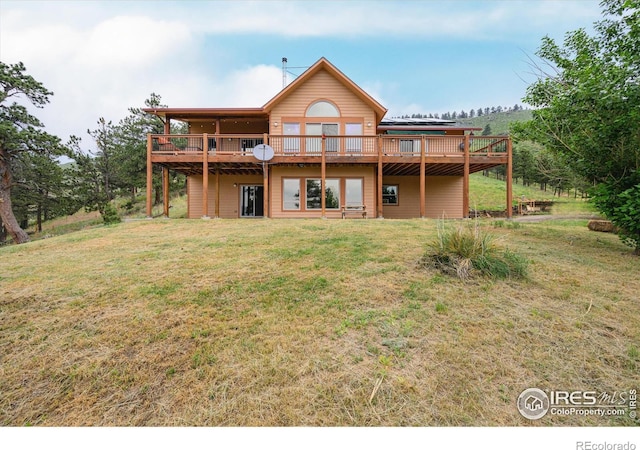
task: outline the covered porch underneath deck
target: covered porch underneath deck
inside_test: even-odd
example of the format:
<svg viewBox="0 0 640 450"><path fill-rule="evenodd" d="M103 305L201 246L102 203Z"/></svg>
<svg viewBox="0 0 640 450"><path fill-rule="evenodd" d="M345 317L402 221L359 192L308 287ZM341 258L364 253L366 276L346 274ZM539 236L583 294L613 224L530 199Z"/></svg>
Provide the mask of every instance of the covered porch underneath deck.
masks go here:
<svg viewBox="0 0 640 450"><path fill-rule="evenodd" d="M190 188L190 205L199 204L199 217L245 217L240 200L242 186L260 186L262 206L258 209L263 217L282 217L281 209L274 207L280 200L282 170L304 177L317 177L322 192L326 192L327 180L350 173L363 179L363 202L367 202L369 217L384 218L388 195L384 190L394 180L403 180L410 184L414 194L412 216L424 218L434 216L430 209L429 182L437 177L448 177L460 180L460 217L469 217L469 174L505 164L507 173L505 207L507 216L511 218L511 142L508 137L438 136L362 136L337 136L329 138L300 136L238 135L203 134L199 135L148 135L147 194L147 215L151 217L152 164L163 167L163 214L169 217L169 169L185 174L200 185L196 190ZM275 157L264 165L252 156L252 145L264 142L273 145ZM304 140L308 138L317 140L317 150L305 151L299 147L297 152L287 152L284 143L287 139ZM320 207L311 214L289 213L285 217L336 217L335 211L327 207L325 196L321 196ZM358 139L360 145L354 146L353 139ZM409 139L412 143L408 150L406 143ZM330 139L337 140L328 145ZM228 189L231 184L236 190Z"/></svg>

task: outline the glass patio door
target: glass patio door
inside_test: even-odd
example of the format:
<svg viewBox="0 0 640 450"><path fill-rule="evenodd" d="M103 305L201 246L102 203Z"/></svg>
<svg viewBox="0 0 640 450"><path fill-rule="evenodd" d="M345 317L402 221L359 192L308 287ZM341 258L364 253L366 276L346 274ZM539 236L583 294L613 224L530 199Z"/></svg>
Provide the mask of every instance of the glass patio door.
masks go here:
<svg viewBox="0 0 640 450"><path fill-rule="evenodd" d="M324 135L326 138L326 152L338 152L340 147L340 142L339 138L333 138L329 136L337 136L339 133L339 124L335 123L306 123L306 134L309 136L320 136ZM321 153L321 138L313 138L309 137L306 141L306 153Z"/></svg>
<svg viewBox="0 0 640 450"><path fill-rule="evenodd" d="M240 201L240 207L241 217L264 217L264 186L260 185L242 185L240 193L241 196Z"/></svg>

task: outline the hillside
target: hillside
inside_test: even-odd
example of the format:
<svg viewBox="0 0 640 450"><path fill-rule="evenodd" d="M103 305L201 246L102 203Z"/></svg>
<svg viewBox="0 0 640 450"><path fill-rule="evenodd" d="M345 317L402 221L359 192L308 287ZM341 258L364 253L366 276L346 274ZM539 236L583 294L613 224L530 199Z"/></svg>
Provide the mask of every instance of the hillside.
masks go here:
<svg viewBox="0 0 640 450"><path fill-rule="evenodd" d="M507 134L509 130L509 124L516 122L524 122L532 119L532 110L519 110L517 111L503 112L480 116L469 119L464 119L459 121L460 124L469 125L481 128L484 128L488 123L491 128L491 134L496 135Z"/></svg>
<svg viewBox="0 0 640 450"><path fill-rule="evenodd" d="M527 281L479 279L467 284L417 264L426 244L438 234L437 220L171 220L155 219L89 229L21 245L0 248L0 283L2 370L0 381L0 424L7 426L167 426L424 426L633 425L631 418L549 414L535 423L521 417L514 404L524 388L587 389L615 392L639 385L640 292L640 262L614 235L587 231L584 221L526 224L482 221L480 227L500 236L502 242L531 262Z"/></svg>
<svg viewBox="0 0 640 450"><path fill-rule="evenodd" d="M506 184L503 180L498 180L492 177L485 177L479 172L470 176L469 190L470 204L470 208L476 210L487 210L496 211L505 209L506 197ZM560 197L554 196L552 191L544 191L539 189L537 185L527 186L514 183L512 187L513 199L524 197L528 199L541 201L545 200L547 201L551 200L555 202L551 210L551 214L596 213L596 210L592 203L582 198L576 198L568 193Z"/></svg>

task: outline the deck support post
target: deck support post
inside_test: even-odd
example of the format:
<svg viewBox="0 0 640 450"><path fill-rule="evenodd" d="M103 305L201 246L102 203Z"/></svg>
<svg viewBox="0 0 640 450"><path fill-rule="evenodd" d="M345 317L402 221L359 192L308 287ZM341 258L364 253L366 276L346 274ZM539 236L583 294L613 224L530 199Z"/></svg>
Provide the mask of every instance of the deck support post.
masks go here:
<svg viewBox="0 0 640 450"><path fill-rule="evenodd" d="M377 176L377 218L381 219L384 218L383 211L383 164L382 159L383 155L382 148L382 140L380 136L376 140L377 149L378 153Z"/></svg>
<svg viewBox="0 0 640 450"><path fill-rule="evenodd" d="M426 138L423 134L421 138L420 173L420 191L419 189L420 196L420 217L424 219L426 216L426 177L425 173L426 157L426 146L427 142Z"/></svg>
<svg viewBox="0 0 640 450"><path fill-rule="evenodd" d="M153 205L151 198L153 195L153 164L151 161L151 151L153 139L151 138L151 134L147 134L147 218L151 219L153 217L153 213L151 212L151 208Z"/></svg>
<svg viewBox="0 0 640 450"><path fill-rule="evenodd" d="M216 193L215 204L215 210L214 215L215 219L220 217L220 165L216 163L215 168L215 189Z"/></svg>
<svg viewBox="0 0 640 450"><path fill-rule="evenodd" d="M326 138L323 134L321 141L321 218L326 218L326 164Z"/></svg>
<svg viewBox="0 0 640 450"><path fill-rule="evenodd" d="M469 187L470 165L470 137L468 134L464 136L464 162L463 185L463 202L462 206L463 210L463 218L469 218Z"/></svg>
<svg viewBox="0 0 640 450"><path fill-rule="evenodd" d="M162 173L162 178L163 200L163 214L165 218L169 218L169 203L170 199L169 184L169 169L163 166Z"/></svg>
<svg viewBox="0 0 640 450"><path fill-rule="evenodd" d="M263 167L263 218L270 218L269 207L269 168L268 163L264 162L262 163Z"/></svg>
<svg viewBox="0 0 640 450"><path fill-rule="evenodd" d="M509 138L507 141L507 156L506 179L506 214L508 219L512 219L512 142Z"/></svg>
<svg viewBox="0 0 640 450"><path fill-rule="evenodd" d="M269 179L269 166L267 162L263 162L263 218L271 218L270 205ZM268 133L263 133L263 143L268 145Z"/></svg>
<svg viewBox="0 0 640 450"><path fill-rule="evenodd" d="M207 149L203 149L203 162L202 160L203 168L203 175L202 208L202 219L209 219L208 203L209 181L208 153Z"/></svg>
<svg viewBox="0 0 640 450"><path fill-rule="evenodd" d="M152 139L151 134L147 134L147 156L146 179L146 214L147 218L152 218L152 205L153 183L152 155Z"/></svg>

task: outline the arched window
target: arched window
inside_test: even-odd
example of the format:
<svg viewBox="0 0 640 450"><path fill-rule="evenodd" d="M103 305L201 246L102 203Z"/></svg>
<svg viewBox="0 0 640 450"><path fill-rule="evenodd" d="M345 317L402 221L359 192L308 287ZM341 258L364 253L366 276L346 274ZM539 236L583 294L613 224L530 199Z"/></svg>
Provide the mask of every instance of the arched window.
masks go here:
<svg viewBox="0 0 640 450"><path fill-rule="evenodd" d="M340 114L336 106L331 103L327 101L318 101L309 106L307 110L306 117L340 117Z"/></svg>

